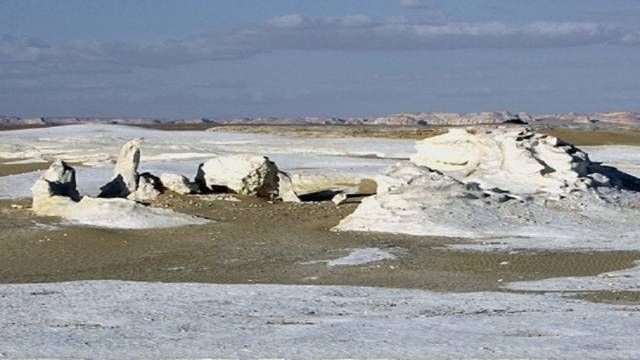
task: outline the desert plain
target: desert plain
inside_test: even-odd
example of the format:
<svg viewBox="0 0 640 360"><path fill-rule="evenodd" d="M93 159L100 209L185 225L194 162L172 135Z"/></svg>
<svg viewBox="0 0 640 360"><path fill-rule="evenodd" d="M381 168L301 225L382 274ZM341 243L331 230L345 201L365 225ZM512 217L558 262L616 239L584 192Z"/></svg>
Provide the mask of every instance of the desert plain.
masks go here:
<svg viewBox="0 0 640 360"><path fill-rule="evenodd" d="M391 167L404 171L412 166L418 142L455 132L446 127L348 126L135 126L86 124L0 131L0 330L0 357L77 356L117 357L155 354L172 357L440 357L543 357L638 358L640 350L636 340L640 317L640 233L634 228L632 206L623 200L612 205L588 204L573 211L574 204L556 206L556 187L550 200L516 190L503 193L481 183L479 189L444 171L416 175L384 194L379 177ZM97 197L101 186L112 178L119 148L133 138L141 139L139 172L180 174L194 181L199 165L212 158L245 154L266 156L290 177L297 202L217 190L180 194L167 189L139 203L141 207L162 209L203 221L178 227L148 220L136 229L135 216L123 226L110 226L110 216L126 217L132 214L108 212L105 219L86 221L84 217L45 216L32 209L32 186L57 159L74 168L79 195ZM531 130L538 135L561 138L589 155L590 161L617 169L632 178L640 175L640 133L636 129L545 127ZM394 197L418 180L430 176L466 193L454 196L464 200L483 191L470 205L447 199L406 197L419 203L375 215L405 216L399 222L385 224L363 207L375 198L385 207L384 196ZM606 187L607 203L636 191L631 185L609 190L609 183L592 176L585 189L561 186L563 199ZM535 207L552 211L551 219L541 219L534 209L524 236L519 221L501 223L503 217ZM499 132L521 131L521 125L498 125L465 130L470 137ZM479 224L458 223L460 214L479 214L485 206L491 218ZM456 225L431 236L425 221ZM480 237L462 235L483 229ZM496 231L485 229L494 220ZM480 180L504 182L487 176ZM513 209L502 206L520 201Z"/></svg>

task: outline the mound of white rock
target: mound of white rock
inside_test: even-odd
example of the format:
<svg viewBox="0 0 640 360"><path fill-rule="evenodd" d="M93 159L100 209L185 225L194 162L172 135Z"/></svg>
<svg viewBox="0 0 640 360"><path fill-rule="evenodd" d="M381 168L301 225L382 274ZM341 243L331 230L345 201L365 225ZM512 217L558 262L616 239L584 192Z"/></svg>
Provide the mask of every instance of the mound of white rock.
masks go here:
<svg viewBox="0 0 640 360"><path fill-rule="evenodd" d="M552 196L561 196L577 189L584 189L596 186L606 186L610 183L608 177L598 172L598 165L590 161L588 155L575 147L549 135L535 133L532 129L520 127L505 127L493 129L450 129L448 133L420 141L416 145L417 153L411 157L411 161L418 165L441 171L448 175L465 182L477 182L484 188L498 188L516 194L546 193Z"/></svg>
<svg viewBox="0 0 640 360"><path fill-rule="evenodd" d="M378 185L378 194L365 199L353 214L344 219L335 230L372 231L465 238L509 240L532 238L552 240L565 239L586 239L610 242L619 239L633 240L640 239L640 225L635 220L640 214L640 195L637 191L638 179L618 171L590 161L584 152L553 137L537 134L527 128L501 128L491 130L453 129L447 134L418 142L418 154L412 157L412 163L399 163L375 179Z"/></svg>

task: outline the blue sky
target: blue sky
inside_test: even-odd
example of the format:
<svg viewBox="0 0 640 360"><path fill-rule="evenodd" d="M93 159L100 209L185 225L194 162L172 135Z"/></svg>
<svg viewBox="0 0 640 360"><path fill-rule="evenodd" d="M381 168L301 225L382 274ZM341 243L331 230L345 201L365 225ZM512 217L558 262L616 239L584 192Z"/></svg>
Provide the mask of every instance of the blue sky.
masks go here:
<svg viewBox="0 0 640 360"><path fill-rule="evenodd" d="M400 112L439 111L586 112L627 110L640 112L640 1L634 0L441 0L212 0L62 1L0 0L0 114L31 116L87 115L92 116L215 117L250 116L370 116Z"/></svg>

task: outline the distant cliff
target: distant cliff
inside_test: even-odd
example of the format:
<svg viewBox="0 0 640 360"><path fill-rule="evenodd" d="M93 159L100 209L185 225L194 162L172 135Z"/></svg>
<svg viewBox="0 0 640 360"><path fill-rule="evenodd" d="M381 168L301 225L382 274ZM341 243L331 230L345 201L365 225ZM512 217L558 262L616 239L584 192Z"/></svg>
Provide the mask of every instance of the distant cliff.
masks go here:
<svg viewBox="0 0 640 360"><path fill-rule="evenodd" d="M469 125L510 123L559 125L584 124L605 124L629 126L640 126L640 113L628 112L619 112L584 114L576 113L539 114L499 112L450 113L434 112L402 113L379 117L356 117L344 118L322 117L266 117L217 119L213 120L205 118L181 119L165 119L130 117L47 117L25 118L0 115L0 126L41 125L59 125L89 123L104 124L150 125L159 124L182 124L257 125L402 125L418 126L423 125Z"/></svg>

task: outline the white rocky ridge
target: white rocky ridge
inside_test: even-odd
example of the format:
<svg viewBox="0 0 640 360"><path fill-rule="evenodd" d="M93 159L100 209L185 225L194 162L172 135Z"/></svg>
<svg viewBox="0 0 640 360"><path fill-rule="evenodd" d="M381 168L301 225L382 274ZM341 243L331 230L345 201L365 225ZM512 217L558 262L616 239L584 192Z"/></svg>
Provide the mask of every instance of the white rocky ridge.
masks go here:
<svg viewBox="0 0 640 360"><path fill-rule="evenodd" d="M489 243L499 242L508 248L519 247L547 248L554 247L591 248L609 249L624 248L640 239L640 226L636 220L640 214L640 195L637 191L638 180L631 176L589 161L587 156L576 148L530 132L526 129L500 129L494 132L476 132L461 130L420 142L418 146L419 152L412 160L427 167L408 163L399 163L375 179L378 184L378 194L365 199L357 209L337 226L335 230L374 231L478 239Z"/></svg>
<svg viewBox="0 0 640 360"><path fill-rule="evenodd" d="M211 159L200 165L196 177L196 182L200 184L201 188L210 191L222 191L229 190L238 194L262 197L272 199L278 197L278 169L274 162L270 161L268 157L242 154L236 155L223 156Z"/></svg>

